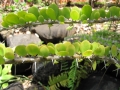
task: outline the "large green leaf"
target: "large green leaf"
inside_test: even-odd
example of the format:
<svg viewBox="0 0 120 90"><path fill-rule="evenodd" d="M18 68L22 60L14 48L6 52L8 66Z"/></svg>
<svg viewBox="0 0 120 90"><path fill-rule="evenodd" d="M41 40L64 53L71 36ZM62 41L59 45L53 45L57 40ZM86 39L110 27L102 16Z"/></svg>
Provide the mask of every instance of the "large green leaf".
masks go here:
<svg viewBox="0 0 120 90"><path fill-rule="evenodd" d="M94 50L94 54L99 56L103 56L105 53L105 47L103 45L99 45L99 47Z"/></svg>
<svg viewBox="0 0 120 90"><path fill-rule="evenodd" d="M106 13L104 8L101 8L99 9L100 17L105 18Z"/></svg>
<svg viewBox="0 0 120 90"><path fill-rule="evenodd" d="M50 4L48 8L52 8L54 11L56 15L57 18L59 14L59 7L55 4Z"/></svg>
<svg viewBox="0 0 120 90"><path fill-rule="evenodd" d="M67 55L72 56L75 54L75 46L71 44L66 48L66 50L69 54Z"/></svg>
<svg viewBox="0 0 120 90"><path fill-rule="evenodd" d="M88 17L86 18L90 18L92 11L92 7L89 5L84 5L82 8L82 14L84 14Z"/></svg>
<svg viewBox="0 0 120 90"><path fill-rule="evenodd" d="M5 49L5 57L10 60L14 59L14 53L12 49L13 48L8 47L6 48Z"/></svg>
<svg viewBox="0 0 120 90"><path fill-rule="evenodd" d="M55 12L52 8L48 8L46 11L46 13L49 17L50 19L55 20L56 20L56 16Z"/></svg>
<svg viewBox="0 0 120 90"><path fill-rule="evenodd" d="M25 21L28 22L32 21L33 22L37 21L37 19L35 15L31 13L27 13L26 15L25 13Z"/></svg>
<svg viewBox="0 0 120 90"><path fill-rule="evenodd" d="M74 42L73 44L75 48L75 52L79 52L80 50L80 44L78 42Z"/></svg>
<svg viewBox="0 0 120 90"><path fill-rule="evenodd" d="M55 54L55 48L51 46L47 46L51 54Z"/></svg>
<svg viewBox="0 0 120 90"><path fill-rule="evenodd" d="M94 19L98 20L100 17L100 13L98 11L94 13Z"/></svg>
<svg viewBox="0 0 120 90"><path fill-rule="evenodd" d="M49 18L47 14L46 15L46 10L48 10L44 8L39 11L40 15L41 15L45 18L44 19L48 20Z"/></svg>
<svg viewBox="0 0 120 90"><path fill-rule="evenodd" d="M26 46L24 45L19 45L15 48L15 52L20 56L26 56L27 55Z"/></svg>
<svg viewBox="0 0 120 90"><path fill-rule="evenodd" d="M12 13L8 13L10 14L7 14L6 19L7 22L13 24L18 24L19 22L19 18L16 14Z"/></svg>
<svg viewBox="0 0 120 90"><path fill-rule="evenodd" d="M73 9L70 13L70 16L72 20L79 20L79 15L80 15L78 11L74 10Z"/></svg>
<svg viewBox="0 0 120 90"><path fill-rule="evenodd" d="M95 42L94 42L92 44L92 48L93 52L97 47L98 49L99 43Z"/></svg>
<svg viewBox="0 0 120 90"><path fill-rule="evenodd" d="M28 13L24 11L20 11L17 13L18 17L20 17L24 18L26 13Z"/></svg>
<svg viewBox="0 0 120 90"><path fill-rule="evenodd" d="M105 56L109 55L110 49L109 45L108 47L107 45L105 48L105 54L103 55L107 55Z"/></svg>
<svg viewBox="0 0 120 90"><path fill-rule="evenodd" d="M119 16L119 10L116 6L111 6L109 9L111 17L112 16Z"/></svg>
<svg viewBox="0 0 120 90"><path fill-rule="evenodd" d="M35 55L39 54L39 49L37 45L33 44L28 44L26 47L26 49L27 53L33 56L37 56Z"/></svg>
<svg viewBox="0 0 120 90"><path fill-rule="evenodd" d="M62 13L65 18L69 19L70 17L70 9L68 7L64 7L62 10Z"/></svg>
<svg viewBox="0 0 120 90"><path fill-rule="evenodd" d="M33 6L28 9L28 13L31 13L35 15L37 19L39 15L39 13L38 8Z"/></svg>
<svg viewBox="0 0 120 90"><path fill-rule="evenodd" d="M81 42L80 47L81 52L83 53L88 50L90 50L91 46L91 43L87 40L85 40Z"/></svg>
<svg viewBox="0 0 120 90"><path fill-rule="evenodd" d="M40 47L40 55L44 57L47 57L50 53L49 49L50 50L49 48L48 50L48 47L44 45Z"/></svg>
<svg viewBox="0 0 120 90"><path fill-rule="evenodd" d="M66 51L66 46L62 43L58 43L60 44L56 44L55 47L58 52L62 51Z"/></svg>

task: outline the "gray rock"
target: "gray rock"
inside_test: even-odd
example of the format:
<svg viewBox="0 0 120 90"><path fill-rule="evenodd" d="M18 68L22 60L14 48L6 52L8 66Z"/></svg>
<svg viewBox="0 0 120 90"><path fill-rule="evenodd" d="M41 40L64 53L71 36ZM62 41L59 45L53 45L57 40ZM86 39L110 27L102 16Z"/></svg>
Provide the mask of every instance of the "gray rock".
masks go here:
<svg viewBox="0 0 120 90"><path fill-rule="evenodd" d="M107 76L109 75L105 75L102 73L97 73L99 74L94 74L90 76L85 80L82 82L81 83L81 84L77 90L119 90L120 86L120 81L117 79L113 77Z"/></svg>
<svg viewBox="0 0 120 90"><path fill-rule="evenodd" d="M7 46L12 47L14 47L18 45L26 45L32 43L38 44L42 41L38 38L40 37L38 37L33 34L17 34L19 35L14 35L10 37L7 37L6 40Z"/></svg>
<svg viewBox="0 0 120 90"><path fill-rule="evenodd" d="M33 30L39 35L40 39L47 43L48 42L59 43L57 42L63 41L64 38L68 36L74 35L76 32L76 28L74 27L73 26L72 30L67 30L67 27L70 25L66 24L52 24L54 25L49 28L48 25L40 25L33 27L32 26L32 30Z"/></svg>

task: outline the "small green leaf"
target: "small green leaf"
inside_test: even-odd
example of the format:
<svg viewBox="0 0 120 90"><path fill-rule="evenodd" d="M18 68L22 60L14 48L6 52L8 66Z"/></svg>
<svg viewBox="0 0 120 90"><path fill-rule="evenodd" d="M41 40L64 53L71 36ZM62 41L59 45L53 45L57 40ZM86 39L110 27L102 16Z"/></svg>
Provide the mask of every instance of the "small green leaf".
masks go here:
<svg viewBox="0 0 120 90"><path fill-rule="evenodd" d="M82 14L80 18L81 21L87 20L87 16L84 14Z"/></svg>
<svg viewBox="0 0 120 90"><path fill-rule="evenodd" d="M40 47L40 55L44 56L42 57L47 57L50 53L50 52L47 46L44 45ZM51 50L51 49L50 48L50 50ZM52 50L52 52L53 52L53 51Z"/></svg>
<svg viewBox="0 0 120 90"><path fill-rule="evenodd" d="M75 49L74 45L70 44L66 49L66 50L69 54L67 55L72 56L75 54Z"/></svg>
<svg viewBox="0 0 120 90"><path fill-rule="evenodd" d="M107 13L106 11L106 17L109 18L111 17L109 10Z"/></svg>
<svg viewBox="0 0 120 90"><path fill-rule="evenodd" d="M79 52L80 48L80 44L78 42L74 42L73 44L75 48L75 52Z"/></svg>
<svg viewBox="0 0 120 90"><path fill-rule="evenodd" d="M107 45L105 48L105 54L106 56L109 55L110 49L109 45L108 47Z"/></svg>
<svg viewBox="0 0 120 90"><path fill-rule="evenodd" d="M35 15L37 19L39 15L38 8L37 8L33 6L28 9L28 13L31 13Z"/></svg>
<svg viewBox="0 0 120 90"><path fill-rule="evenodd" d="M73 26L69 26L65 29L70 30L74 29L73 28Z"/></svg>
<svg viewBox="0 0 120 90"><path fill-rule="evenodd" d="M100 13L98 11L94 13L94 19L98 20L100 17Z"/></svg>
<svg viewBox="0 0 120 90"><path fill-rule="evenodd" d="M28 12L23 11L19 11L17 14L20 19L20 17L24 18L26 13Z"/></svg>
<svg viewBox="0 0 120 90"><path fill-rule="evenodd" d="M43 8L44 9L41 9L39 13L40 13L40 16L41 14L44 18L44 19L48 20L49 18L47 14L46 13L47 9Z"/></svg>
<svg viewBox="0 0 120 90"><path fill-rule="evenodd" d="M25 21L27 22L32 21L33 22L37 21L37 19L35 15L31 13L27 13L26 15L25 13Z"/></svg>
<svg viewBox="0 0 120 90"><path fill-rule="evenodd" d="M62 15L61 14L58 18L58 19L60 22L64 22L65 21L65 17Z"/></svg>
<svg viewBox="0 0 120 90"><path fill-rule="evenodd" d="M56 17L58 17L59 11L59 7L55 4L50 4L48 8L52 8L54 11L56 15Z"/></svg>
<svg viewBox="0 0 120 90"><path fill-rule="evenodd" d="M5 62L4 58L0 55L0 64L4 64ZM0 69L0 71L1 71L1 70Z"/></svg>
<svg viewBox="0 0 120 90"><path fill-rule="evenodd" d="M14 59L14 53L12 49L13 48L8 47L6 48L5 49L5 56L6 58L11 60Z"/></svg>
<svg viewBox="0 0 120 90"><path fill-rule="evenodd" d="M44 22L44 18L41 14L38 18L38 21L42 23Z"/></svg>
<svg viewBox="0 0 120 90"><path fill-rule="evenodd" d="M100 43L94 42L92 44L92 49L93 51L98 48L99 44Z"/></svg>
<svg viewBox="0 0 120 90"><path fill-rule="evenodd" d="M106 13L104 8L101 8L99 9L100 17L105 18Z"/></svg>
<svg viewBox="0 0 120 90"><path fill-rule="evenodd" d="M81 42L80 47L80 51L83 53L88 50L90 50L91 46L91 43L87 40L85 40Z"/></svg>
<svg viewBox="0 0 120 90"><path fill-rule="evenodd" d="M62 43L58 43L60 44L56 44L55 47L58 52L61 51L66 51L66 46Z"/></svg>
<svg viewBox="0 0 120 90"><path fill-rule="evenodd" d="M84 52L83 51L82 56L83 56L87 57L92 55L93 51L92 50L88 50Z"/></svg>
<svg viewBox="0 0 120 90"><path fill-rule="evenodd" d="M2 88L4 89L8 87L9 84L8 83L4 83L3 85L2 83Z"/></svg>
<svg viewBox="0 0 120 90"><path fill-rule="evenodd" d="M115 57L117 56L117 47L114 45L112 45L111 50L112 56Z"/></svg>
<svg viewBox="0 0 120 90"><path fill-rule="evenodd" d="M27 55L26 46L24 45L19 45L15 48L15 52L20 56L26 56Z"/></svg>
<svg viewBox="0 0 120 90"><path fill-rule="evenodd" d="M47 46L51 54L55 54L55 49L51 46Z"/></svg>
<svg viewBox="0 0 120 90"><path fill-rule="evenodd" d="M92 65L93 70L96 70L97 64L95 60Z"/></svg>
<svg viewBox="0 0 120 90"><path fill-rule="evenodd" d="M99 56L103 56L105 53L105 47L103 45L99 45L99 47L94 50L94 54Z"/></svg>
<svg viewBox="0 0 120 90"><path fill-rule="evenodd" d="M60 51L56 53L56 55L63 56L67 56L69 53L66 51Z"/></svg>
<svg viewBox="0 0 120 90"><path fill-rule="evenodd" d="M70 18L70 9L67 7L63 7L62 12L63 16L68 19Z"/></svg>
<svg viewBox="0 0 120 90"><path fill-rule="evenodd" d="M118 53L117 58L119 61L120 59L120 53Z"/></svg>

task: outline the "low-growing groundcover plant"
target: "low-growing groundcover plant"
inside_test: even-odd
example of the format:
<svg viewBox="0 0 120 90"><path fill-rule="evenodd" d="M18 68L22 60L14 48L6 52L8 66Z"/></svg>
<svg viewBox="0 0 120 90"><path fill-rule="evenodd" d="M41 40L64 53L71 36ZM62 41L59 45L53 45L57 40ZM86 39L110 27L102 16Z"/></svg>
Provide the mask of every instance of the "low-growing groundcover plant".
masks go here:
<svg viewBox="0 0 120 90"><path fill-rule="evenodd" d="M105 62L105 66L106 65L114 64L119 71L120 67L120 62L119 64L120 58L120 53L119 48L116 44L114 45L105 45L101 43L98 41L90 41L86 39L85 40L74 42L73 43L69 42L58 43L58 44L49 43L46 45L43 44L39 46L40 45L33 44L23 45L19 45L15 47L15 50L9 47L5 47L5 54L4 52L4 48L0 47L1 52L0 54L1 62L0 60L1 65L6 63L6 59L3 58L6 57L7 59L17 61L17 58L21 58L22 63L23 61L22 57L30 56L31 59L27 58L32 62L36 62L35 61L36 58L47 60L50 55L52 58L48 59L53 61L56 60L62 60L66 57L68 58L72 58L72 65L67 67L68 63L67 65L64 60L63 64L62 69L64 72L57 76L51 76L49 77L48 86L42 86L47 87L48 87L52 90L58 90L60 86L70 88L70 90L74 90L78 87L80 80L86 76L88 72L85 72L89 69L94 70L92 71L96 70L97 65L101 62ZM39 9L35 7L31 7L26 11L21 11L13 13L9 13L5 16L3 18L2 26L6 28L16 27L17 25L22 27L27 25L30 27L34 24L46 24L46 21L49 26L50 26L55 23L63 23L61 24L68 23L72 24L75 23L90 23L95 21L96 22L104 22L107 20L119 20L120 12L120 8L115 6L108 8L108 12L103 8L96 10L92 10L92 7L89 5L84 5L81 10L77 7L70 8L66 7L62 8L64 9L59 9L57 5L53 4L52 4L47 8ZM2 76L2 72L1 74L1 79L3 82L4 78ZM97 38L97 36L93 36L92 38ZM54 56L55 56L59 57L55 59ZM67 72L64 71L65 68ZM69 22L65 21L68 20ZM105 37L100 37L103 38Z"/></svg>

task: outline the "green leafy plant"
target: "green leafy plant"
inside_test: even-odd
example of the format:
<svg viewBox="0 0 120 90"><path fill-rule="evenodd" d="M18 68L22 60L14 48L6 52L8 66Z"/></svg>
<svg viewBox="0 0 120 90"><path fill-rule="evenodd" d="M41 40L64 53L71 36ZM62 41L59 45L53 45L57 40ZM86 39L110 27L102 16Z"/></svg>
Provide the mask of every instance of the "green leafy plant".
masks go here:
<svg viewBox="0 0 120 90"><path fill-rule="evenodd" d="M7 87L8 85L9 80L13 78L13 77L15 77L10 74L11 70L12 64L6 64L5 66L4 64L4 68L1 64L0 67L0 88L1 90Z"/></svg>

